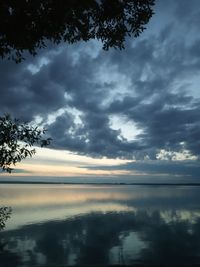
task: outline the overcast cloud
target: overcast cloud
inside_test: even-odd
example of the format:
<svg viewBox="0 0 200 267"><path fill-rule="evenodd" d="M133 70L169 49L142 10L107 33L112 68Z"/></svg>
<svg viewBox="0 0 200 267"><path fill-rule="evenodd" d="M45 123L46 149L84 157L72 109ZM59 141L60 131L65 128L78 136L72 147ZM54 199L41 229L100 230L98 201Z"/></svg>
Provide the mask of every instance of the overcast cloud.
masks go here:
<svg viewBox="0 0 200 267"><path fill-rule="evenodd" d="M78 44L71 46L64 44L55 47L50 45L48 49L40 51L34 59L30 56L21 64L0 60L1 83L0 87L1 95L0 100L1 114L8 112L23 120L30 121L40 117L42 123L48 130L49 135L53 138L52 148L67 150L80 154L95 157L121 158L128 159L167 159L181 160L190 159L199 160L200 150L200 95L199 90L200 78L200 38L199 34L200 16L200 5L199 0L184 1L180 0L173 1L157 0L155 9L156 13L148 25L146 30L137 40L128 39L126 43L126 49L122 51L112 49L106 52L101 49L101 44L95 41Z"/></svg>

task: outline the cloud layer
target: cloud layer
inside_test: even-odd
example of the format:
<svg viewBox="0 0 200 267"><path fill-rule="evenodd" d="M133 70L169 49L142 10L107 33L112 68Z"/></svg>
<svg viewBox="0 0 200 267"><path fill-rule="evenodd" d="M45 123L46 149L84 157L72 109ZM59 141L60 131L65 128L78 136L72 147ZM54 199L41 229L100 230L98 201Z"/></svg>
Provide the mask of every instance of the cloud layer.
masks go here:
<svg viewBox="0 0 200 267"><path fill-rule="evenodd" d="M121 51L116 50L102 51L98 42L81 43L71 46L63 44L56 47L50 44L48 49L39 52L38 56L34 58L27 56L25 61L21 64L3 61L0 62L1 77L0 96L1 113L10 113L19 118L28 121L40 118L41 124L46 126L53 140L52 147L95 157L101 157L105 156L110 158L141 159L147 158L154 159L162 157L176 158L176 153L183 154L182 159L191 158L199 159L200 151L200 95L199 91L200 43L198 31L200 8L198 0L186 1L168 1L158 0L156 4L156 13L142 36L134 40L127 40L125 50ZM123 130L124 125L134 125L128 130L133 132L133 138L128 138ZM113 123L113 118L118 118L118 123Z"/></svg>

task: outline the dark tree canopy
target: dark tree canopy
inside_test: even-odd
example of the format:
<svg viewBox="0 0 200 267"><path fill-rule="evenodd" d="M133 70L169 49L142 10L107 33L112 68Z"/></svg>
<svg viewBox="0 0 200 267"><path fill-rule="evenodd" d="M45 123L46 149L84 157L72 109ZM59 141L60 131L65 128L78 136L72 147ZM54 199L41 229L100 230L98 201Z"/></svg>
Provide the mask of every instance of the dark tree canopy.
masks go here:
<svg viewBox="0 0 200 267"><path fill-rule="evenodd" d="M37 127L33 127L26 123L21 123L18 119L13 119L8 115L3 116L5 117L0 117L0 168L10 173L12 170L11 166L14 165L27 157L35 154L35 149L32 148L33 145L40 145L41 147L46 146L50 143L51 138L43 139L43 135L45 132L44 128L41 130Z"/></svg>
<svg viewBox="0 0 200 267"><path fill-rule="evenodd" d="M28 51L31 55L36 55L38 48L45 47L45 43L49 40L57 44L63 41L69 43L74 43L80 41L87 41L91 39L97 39L102 41L103 45L103 49L107 50L111 47L122 49L124 47L124 43L126 36L130 36L137 37L144 30L146 25L153 14L153 10L154 0L2 0L0 3L0 57L7 58L20 62L23 58L23 52Z"/></svg>

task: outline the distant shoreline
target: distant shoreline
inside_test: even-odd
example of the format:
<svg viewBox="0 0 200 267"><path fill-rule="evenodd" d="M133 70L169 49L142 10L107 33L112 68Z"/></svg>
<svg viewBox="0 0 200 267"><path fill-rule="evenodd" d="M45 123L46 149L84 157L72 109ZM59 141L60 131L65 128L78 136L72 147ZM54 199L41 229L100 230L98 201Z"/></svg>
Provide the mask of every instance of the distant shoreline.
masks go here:
<svg viewBox="0 0 200 267"><path fill-rule="evenodd" d="M41 185L39 184L46 185L84 185L96 185L100 186L105 185L117 185L115 186L125 185L144 186L200 186L200 183L93 183L95 182L91 183L84 182L86 183L70 182L38 182L40 181L35 182L31 181L32 182L24 181L0 181L0 184L36 184Z"/></svg>

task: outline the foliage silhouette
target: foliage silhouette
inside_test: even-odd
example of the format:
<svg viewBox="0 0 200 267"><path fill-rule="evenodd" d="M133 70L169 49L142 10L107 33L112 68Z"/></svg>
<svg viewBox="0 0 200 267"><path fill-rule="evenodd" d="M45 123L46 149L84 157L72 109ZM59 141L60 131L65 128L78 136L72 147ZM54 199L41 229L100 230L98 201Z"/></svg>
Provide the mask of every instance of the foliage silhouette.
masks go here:
<svg viewBox="0 0 200 267"><path fill-rule="evenodd" d="M17 266L21 266L20 263L20 257L15 253L7 249L7 243L3 240L1 240L1 234L0 236L0 260L1 266L8 267ZM6 225L6 221L10 218L12 212L12 208L10 207L0 207L0 232L4 229Z"/></svg>
<svg viewBox="0 0 200 267"><path fill-rule="evenodd" d="M9 219L12 212L12 209L9 207L0 207L0 231L4 229L5 225L5 222Z"/></svg>
<svg viewBox="0 0 200 267"><path fill-rule="evenodd" d="M27 51L33 55L37 55L37 49L46 46L47 39L57 44L63 41L69 43L75 43L79 41L87 41L91 39L101 40L103 44L103 49L107 50L111 47L122 49L124 47L124 43L126 36L138 37L153 14L153 8L155 0L80 0L69 0L71 1L59 0L55 1L51 0L22 0L18 1L12 0L2 0L0 3L0 57L15 60L18 64L23 58L23 52Z"/></svg>
<svg viewBox="0 0 200 267"><path fill-rule="evenodd" d="M11 172L12 170L11 165L15 164L14 165L27 157L35 154L35 149L32 148L33 145L39 145L42 147L49 145L51 138L43 139L43 135L47 131L44 129L41 130L26 123L21 123L19 120L10 118L10 115L6 115L0 118L0 166L4 171Z"/></svg>

